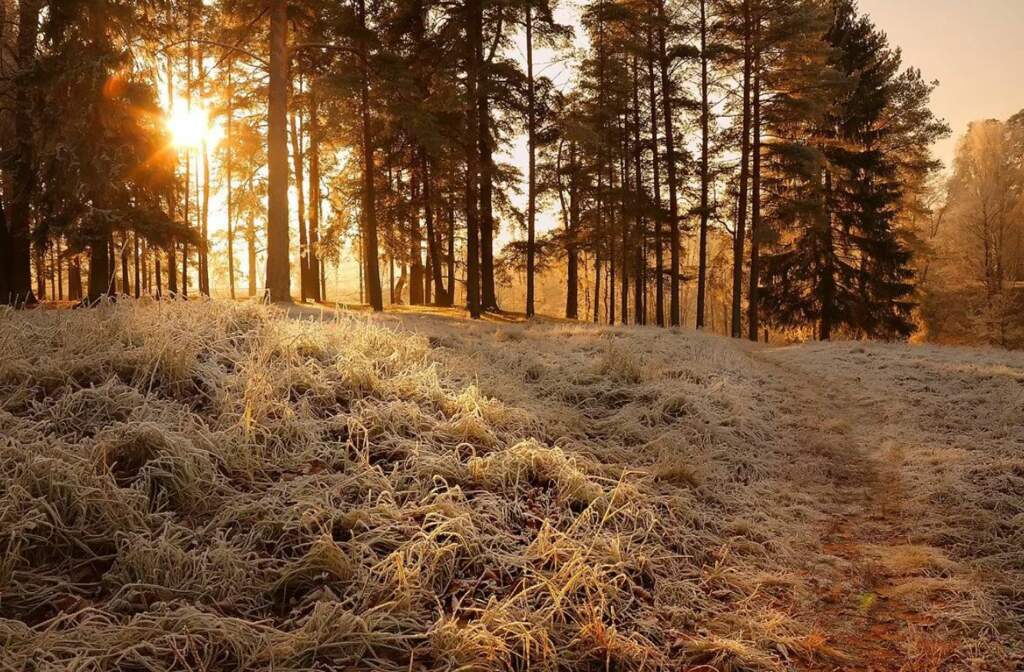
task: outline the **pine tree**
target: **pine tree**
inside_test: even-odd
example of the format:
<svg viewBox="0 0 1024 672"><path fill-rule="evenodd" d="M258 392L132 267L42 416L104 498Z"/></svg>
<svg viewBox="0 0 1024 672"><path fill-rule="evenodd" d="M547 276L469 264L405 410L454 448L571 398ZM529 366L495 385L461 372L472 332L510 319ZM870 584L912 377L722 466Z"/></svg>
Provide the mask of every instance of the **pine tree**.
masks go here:
<svg viewBox="0 0 1024 672"><path fill-rule="evenodd" d="M887 39L866 17L859 17L851 0L836 0L832 24L824 39L834 49L829 64L846 81L819 124L810 129L817 156L806 162L806 176L793 187L794 225L778 252L766 257L762 305L782 327L816 323L818 337L827 341L838 328L873 337L907 336L915 329L911 319L913 284L910 252L900 241L894 227L907 177L903 171L930 171L935 165L927 161L908 164L904 158L926 155L929 144L947 130L926 109L932 86L923 84L913 72L901 74L901 55L889 47ZM911 126L884 122L912 116L922 122Z"/></svg>

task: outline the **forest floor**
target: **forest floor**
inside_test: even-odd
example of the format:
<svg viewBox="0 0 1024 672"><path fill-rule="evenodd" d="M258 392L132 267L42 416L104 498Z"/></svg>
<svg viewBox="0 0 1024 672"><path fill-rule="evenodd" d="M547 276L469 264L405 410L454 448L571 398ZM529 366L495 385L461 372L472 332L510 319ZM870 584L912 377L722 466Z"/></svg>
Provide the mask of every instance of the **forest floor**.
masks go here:
<svg viewBox="0 0 1024 672"><path fill-rule="evenodd" d="M379 316L303 305L289 311L224 302L142 302L78 311L0 312L0 578L0 669L301 670L309 669L456 670L923 671L1024 669L1024 355L993 350L859 343L767 347L687 331L606 327L504 314L468 322L461 311L398 309Z"/></svg>

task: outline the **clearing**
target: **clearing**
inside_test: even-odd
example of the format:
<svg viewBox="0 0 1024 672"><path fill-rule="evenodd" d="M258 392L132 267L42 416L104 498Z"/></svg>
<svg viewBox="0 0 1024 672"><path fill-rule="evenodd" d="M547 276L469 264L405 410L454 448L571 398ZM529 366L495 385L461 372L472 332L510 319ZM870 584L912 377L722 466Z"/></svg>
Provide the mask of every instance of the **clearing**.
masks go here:
<svg viewBox="0 0 1024 672"><path fill-rule="evenodd" d="M769 348L688 332L504 319L472 324L444 311L396 313L375 317L298 308L291 315L256 305L143 301L87 310L0 314L0 670L288 670L323 669L432 670L1016 670L1024 660L1024 355L996 351L846 343Z"/></svg>

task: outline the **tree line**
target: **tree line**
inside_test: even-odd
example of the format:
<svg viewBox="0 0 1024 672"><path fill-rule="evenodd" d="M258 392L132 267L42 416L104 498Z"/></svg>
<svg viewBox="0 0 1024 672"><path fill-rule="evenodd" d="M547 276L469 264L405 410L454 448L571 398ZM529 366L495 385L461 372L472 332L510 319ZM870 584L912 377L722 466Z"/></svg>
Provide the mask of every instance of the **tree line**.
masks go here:
<svg viewBox="0 0 1024 672"><path fill-rule="evenodd" d="M499 310L499 288L520 277L526 314L537 313L539 276L559 274L565 317L606 323L709 326L716 317L732 336L758 339L765 328L810 330L824 340L839 332L885 338L904 337L914 330L916 271L907 222L928 206L925 187L938 167L928 148L949 129L928 110L933 84L902 63L901 54L851 0L589 0L569 22L554 0L216 0L9 0L0 2L2 117L1 298L16 305L47 297L91 302L111 294L211 294L211 254L223 248L230 296L262 290L271 301L325 300L328 268L348 249L358 255L360 295L375 310L384 310L384 288L414 304L465 305L472 317ZM176 144L167 120L201 105L224 136ZM556 86L541 58L561 60L571 83ZM526 138L525 166L507 161L517 139ZM224 210L224 230L211 229L210 216ZM265 275L259 279L257 257L265 257ZM503 230L515 239L499 249Z"/></svg>

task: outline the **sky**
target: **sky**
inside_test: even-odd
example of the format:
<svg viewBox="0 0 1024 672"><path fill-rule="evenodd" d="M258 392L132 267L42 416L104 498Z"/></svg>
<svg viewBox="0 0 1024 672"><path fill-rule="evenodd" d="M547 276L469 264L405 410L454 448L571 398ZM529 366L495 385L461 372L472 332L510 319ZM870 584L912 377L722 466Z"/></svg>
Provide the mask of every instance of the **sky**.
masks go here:
<svg viewBox="0 0 1024 672"><path fill-rule="evenodd" d="M860 0L860 6L903 52L905 65L919 68L927 80L938 80L940 84L932 99L932 110L952 126L953 136L936 144L935 153L949 167L954 154L957 138L963 134L971 121L992 118L1005 119L1024 108L1024 0Z"/></svg>

